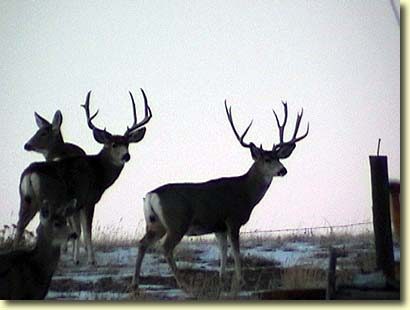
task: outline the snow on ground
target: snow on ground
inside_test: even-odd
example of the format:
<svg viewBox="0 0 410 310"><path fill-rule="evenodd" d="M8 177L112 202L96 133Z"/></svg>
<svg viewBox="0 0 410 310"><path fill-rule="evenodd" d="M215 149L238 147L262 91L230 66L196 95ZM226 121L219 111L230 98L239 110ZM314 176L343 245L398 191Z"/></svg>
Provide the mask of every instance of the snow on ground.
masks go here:
<svg viewBox="0 0 410 310"><path fill-rule="evenodd" d="M245 255L267 259L272 259L278 262L283 267L290 267L303 264L313 264L313 263L319 267L322 265L322 261L312 257L313 253L319 252L321 249L319 245L315 245L304 242L294 242L290 243L287 243L285 248L273 249L262 247L256 247L252 249L247 249L243 251L243 255Z"/></svg>
<svg viewBox="0 0 410 310"><path fill-rule="evenodd" d="M68 254L63 255L60 265L54 276L49 294L47 295L47 299L84 300L123 300L136 298L127 292L134 270L137 251L136 247L115 247L96 251L97 266L87 266L84 261L78 266L73 265ZM308 242L296 241L276 244L254 244L248 242L240 248L244 268L259 268L260 277L264 271L270 278L278 277L278 272L274 270L296 266L306 266L310 268L327 269L329 247L318 242ZM169 268L162 254L156 250L147 252L142 266L140 288L143 293L143 299L156 300L182 300L190 298L188 294L177 287ZM219 269L219 252L215 242L184 241L176 248L175 257L178 267L196 276L209 275L217 276ZM356 244L334 243L334 247L355 249L345 257L337 260L350 268L359 268L353 259L362 253L367 253L369 249L369 241ZM232 274L233 262L228 260L228 270ZM249 291L242 290L241 296L251 295ZM395 249L395 257L400 259L400 251ZM83 251L81 258L86 259ZM208 285L204 281L204 286Z"/></svg>
<svg viewBox="0 0 410 310"><path fill-rule="evenodd" d="M131 264L135 262L135 258L137 254L137 248L135 247L132 247L128 248L116 248L112 251L98 252L96 254L96 259L99 263L99 265L110 265L114 262L119 265L127 265Z"/></svg>
<svg viewBox="0 0 410 310"><path fill-rule="evenodd" d="M71 291L68 293L64 293L52 291L47 294L47 299L56 299L79 300L124 300L128 299L128 293L106 292L79 291Z"/></svg>

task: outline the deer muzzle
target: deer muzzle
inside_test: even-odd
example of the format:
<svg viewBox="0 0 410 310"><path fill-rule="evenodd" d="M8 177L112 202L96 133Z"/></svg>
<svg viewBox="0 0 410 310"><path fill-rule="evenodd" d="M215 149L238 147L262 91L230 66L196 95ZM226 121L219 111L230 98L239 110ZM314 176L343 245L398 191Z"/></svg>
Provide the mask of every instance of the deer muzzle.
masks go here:
<svg viewBox="0 0 410 310"><path fill-rule="evenodd" d="M287 173L287 169L286 168L282 168L278 173L278 176L285 176Z"/></svg>
<svg viewBox="0 0 410 310"><path fill-rule="evenodd" d="M122 159L124 162L128 162L130 159L130 155L131 154L127 153L122 157Z"/></svg>
<svg viewBox="0 0 410 310"><path fill-rule="evenodd" d="M27 151L30 151L34 150L33 146L31 144L27 143L24 145L24 149Z"/></svg>

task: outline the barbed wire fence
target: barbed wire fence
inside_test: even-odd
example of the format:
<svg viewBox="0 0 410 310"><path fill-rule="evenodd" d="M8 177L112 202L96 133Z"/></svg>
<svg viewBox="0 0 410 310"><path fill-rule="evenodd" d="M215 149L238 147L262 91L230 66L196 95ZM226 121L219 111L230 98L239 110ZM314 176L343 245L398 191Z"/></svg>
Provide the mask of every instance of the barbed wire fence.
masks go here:
<svg viewBox="0 0 410 310"><path fill-rule="evenodd" d="M296 235L306 236L323 235L331 235L340 233L345 234L373 233L373 221L364 221L364 222L360 222L348 224L314 226L310 227L286 228L266 230L246 230L239 232L243 236L262 236L273 235L277 236ZM135 233L125 234L120 231L109 229L108 230L104 227L98 227L95 235L97 239L101 238L105 240L107 232L113 241L118 239L126 239L128 240L133 239L138 240L143 235L143 231ZM16 225L5 225L0 228L0 244L13 238L16 230ZM35 237L35 233L30 231L25 231L26 238L33 241Z"/></svg>
<svg viewBox="0 0 410 310"><path fill-rule="evenodd" d="M256 230L242 231L241 233L242 235L263 234L292 234L301 233L307 235L312 235L315 233L320 233L324 234L326 233L331 234L336 233L342 231L346 232L347 231L356 233L367 232L371 232L373 229L373 221L366 221L362 222L348 224L336 225L328 225L308 227L292 228L287 228L267 230Z"/></svg>

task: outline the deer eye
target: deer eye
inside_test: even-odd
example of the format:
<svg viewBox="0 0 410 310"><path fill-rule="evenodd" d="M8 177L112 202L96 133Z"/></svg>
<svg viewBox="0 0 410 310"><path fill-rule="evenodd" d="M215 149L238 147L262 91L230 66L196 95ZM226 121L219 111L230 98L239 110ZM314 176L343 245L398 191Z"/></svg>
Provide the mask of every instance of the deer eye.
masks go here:
<svg viewBox="0 0 410 310"><path fill-rule="evenodd" d="M116 143L112 143L112 147L115 148L119 145Z"/></svg>

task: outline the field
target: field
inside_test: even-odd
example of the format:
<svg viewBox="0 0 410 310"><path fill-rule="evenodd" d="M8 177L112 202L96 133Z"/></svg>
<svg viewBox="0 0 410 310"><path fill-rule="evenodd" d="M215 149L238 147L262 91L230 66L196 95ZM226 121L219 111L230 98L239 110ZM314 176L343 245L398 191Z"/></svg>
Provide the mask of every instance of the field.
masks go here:
<svg viewBox="0 0 410 310"><path fill-rule="evenodd" d="M234 297L230 289L230 282L233 272L233 260L228 258L228 272L220 282L218 271L219 267L219 253L213 236L186 238L176 247L175 257L183 279L184 287L179 289L158 246L147 253L143 263L140 289L136 292L129 289L134 268L137 251L137 240L125 235L118 239L106 239L102 233L96 238L95 243L97 266L88 266L85 261L86 252L82 249L80 266L74 265L68 253L63 254L58 268L54 275L47 299L56 300L139 300L143 301L168 300L212 300L237 299L252 300L262 298L264 292L275 290L324 290L327 284L327 275L330 247L337 249L339 254L336 272L338 285L350 285L357 276L374 276L375 264L375 254L373 236L370 232L358 233L333 233L314 235L310 233L294 235L246 234L241 235L241 248L243 275L243 280L240 293ZM395 259L400 260L400 252L397 246L395 250Z"/></svg>
<svg viewBox="0 0 410 310"><path fill-rule="evenodd" d="M228 273L221 283L218 276L219 258L216 244L213 238L186 238L176 249L175 257L179 268L182 272L184 287L179 289L158 247L153 249L146 255L143 265L140 289L137 293L128 289L134 269L137 250L134 242L123 242L107 244L97 242L97 267L91 267L84 265L74 266L67 255L63 256L62 262L53 279L47 299L84 300L202 300L231 299L230 282L233 272L233 261L228 259ZM354 275L371 273L375 268L375 258L372 234L355 235L321 236L290 236L275 238L267 236L243 236L241 249L244 280L239 295L234 299L258 299L259 293L267 290L278 289L321 289L326 288L329 248L331 246L339 250L340 256L338 260L337 277L339 284L352 282ZM397 250L395 256L400 257Z"/></svg>

